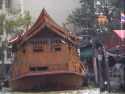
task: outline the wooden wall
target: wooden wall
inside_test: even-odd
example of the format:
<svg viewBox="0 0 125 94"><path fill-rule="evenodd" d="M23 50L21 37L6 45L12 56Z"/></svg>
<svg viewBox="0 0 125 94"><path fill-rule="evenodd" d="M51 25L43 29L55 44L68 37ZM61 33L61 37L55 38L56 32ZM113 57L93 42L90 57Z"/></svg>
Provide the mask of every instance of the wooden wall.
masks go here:
<svg viewBox="0 0 125 94"><path fill-rule="evenodd" d="M27 41L21 46L18 49L15 55L15 63L13 63L12 71L13 69L13 77L17 77L19 74L23 74L22 75L26 73L31 72L30 68L37 67L46 67L49 69L46 71L67 71L67 70L75 72L82 72L81 66L80 63L80 59L78 55L77 50L71 43L54 33L51 30L45 29L44 30L38 33L33 37ZM37 48L37 42L39 43L43 43L41 44L43 45L38 45L38 47L42 47L42 50L39 51L33 50Z"/></svg>

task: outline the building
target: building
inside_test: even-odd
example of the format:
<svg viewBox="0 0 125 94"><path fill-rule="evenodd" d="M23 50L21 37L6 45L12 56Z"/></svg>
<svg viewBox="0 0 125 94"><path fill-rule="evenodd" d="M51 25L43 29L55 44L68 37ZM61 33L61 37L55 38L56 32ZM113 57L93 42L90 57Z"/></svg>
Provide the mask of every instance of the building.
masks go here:
<svg viewBox="0 0 125 94"><path fill-rule="evenodd" d="M0 8L1 12L4 8L8 9L11 8L11 1L13 0L0 0Z"/></svg>
<svg viewBox="0 0 125 94"><path fill-rule="evenodd" d="M110 85L112 90L113 89L113 90L123 90L123 88L125 88L125 85L124 84L125 84L125 65L120 63L113 64L115 65L110 68L109 73L110 73L110 78L109 79L110 79ZM115 63L115 62L114 62Z"/></svg>
<svg viewBox="0 0 125 94"><path fill-rule="evenodd" d="M0 0L0 12L1 12L5 11L3 12L10 10L10 9L19 10L23 11L23 0Z"/></svg>
<svg viewBox="0 0 125 94"><path fill-rule="evenodd" d="M5 29L3 26L1 30L0 28L1 32L0 30L0 83L2 79L3 81L3 78L7 78L4 76L7 76L7 73L9 69L9 65L11 64L11 60L12 60L10 56L12 54L8 53L9 51L9 49L6 42L7 38L7 33L6 35ZM14 4L15 0L0 0L0 16L2 14L6 14L4 15L8 14L8 11L11 9L17 8L16 6L15 8L16 5L17 4L17 7L18 5L18 11L21 7L20 8L21 4L18 4L16 2L16 4ZM1 25L1 27L3 23L4 25L4 22L2 22ZM9 15L5 16L7 17Z"/></svg>
<svg viewBox="0 0 125 94"><path fill-rule="evenodd" d="M5 14L6 16L6 19L11 19L15 18L10 15L8 15L8 12L10 10L21 10L22 15L23 13L23 0L0 0L0 14ZM1 32L0 35L0 39L1 39L0 43L0 47L1 49L3 45L3 41L4 43L7 39L5 38L7 38L7 34L5 33L5 29L4 28L0 29L3 31L0 31ZM4 55L6 53L6 55L9 54L5 52L4 51ZM6 63L10 61L5 61ZM4 23L3 21L2 25ZM7 60L7 59L8 58L4 59ZM2 55L1 58L3 57ZM1 62L1 61L0 60L0 62ZM6 14L7 14L7 15L6 15Z"/></svg>
<svg viewBox="0 0 125 94"><path fill-rule="evenodd" d="M79 40L77 36L72 34L61 27L57 24L55 22L48 14L44 8L42 12L40 15L34 25L28 30L17 37L13 39L9 40L12 45L12 49L14 56L14 60L11 68L11 72L10 87L14 90L19 90L24 91L22 90L43 89L52 89L60 90L67 89L80 88L82 85L84 74L84 67L80 62L79 54L78 54L77 50L77 46L79 42Z"/></svg>
<svg viewBox="0 0 125 94"><path fill-rule="evenodd" d="M109 70L109 77L111 89L116 90L124 90L125 88L125 62L124 64L125 60L125 53L124 55L125 48L124 44L118 47L114 47L110 49L109 49L107 54L108 56Z"/></svg>

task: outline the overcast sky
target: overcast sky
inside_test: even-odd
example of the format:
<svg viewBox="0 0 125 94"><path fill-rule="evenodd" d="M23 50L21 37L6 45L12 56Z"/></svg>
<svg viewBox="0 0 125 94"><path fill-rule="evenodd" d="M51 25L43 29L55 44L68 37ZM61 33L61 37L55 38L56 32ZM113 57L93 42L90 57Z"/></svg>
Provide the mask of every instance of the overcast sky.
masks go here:
<svg viewBox="0 0 125 94"><path fill-rule="evenodd" d="M77 7L79 6L79 0L23 0L24 2L24 8L25 10L29 10L31 13L32 16L33 14L33 19L36 19L40 13L43 8L45 8L50 15L57 23L61 24L67 20L65 20L67 17L72 11L73 10Z"/></svg>

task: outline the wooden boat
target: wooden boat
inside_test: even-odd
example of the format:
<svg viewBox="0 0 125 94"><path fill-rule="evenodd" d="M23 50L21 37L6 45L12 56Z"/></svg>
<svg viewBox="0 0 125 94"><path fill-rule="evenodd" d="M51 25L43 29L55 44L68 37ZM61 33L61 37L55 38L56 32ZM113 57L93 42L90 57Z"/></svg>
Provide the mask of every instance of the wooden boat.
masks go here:
<svg viewBox="0 0 125 94"><path fill-rule="evenodd" d="M53 21L53 20L47 13L45 9L44 8L36 22L30 29L14 38L13 38L8 42L11 43L13 48L12 49L14 56L14 61L11 67L11 71L10 88L13 90L30 90L39 89L37 90L44 89L56 90L69 89L76 89L81 87L84 77L84 66L80 64L80 59L77 50L77 46L79 42L79 40L76 36L65 30Z"/></svg>

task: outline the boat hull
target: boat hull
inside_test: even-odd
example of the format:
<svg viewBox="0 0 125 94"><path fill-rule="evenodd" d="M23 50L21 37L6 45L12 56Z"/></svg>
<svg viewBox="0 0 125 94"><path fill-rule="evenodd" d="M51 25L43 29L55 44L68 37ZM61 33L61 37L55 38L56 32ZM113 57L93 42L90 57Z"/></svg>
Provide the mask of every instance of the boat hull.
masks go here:
<svg viewBox="0 0 125 94"><path fill-rule="evenodd" d="M26 76L23 77L15 80L11 80L10 83L10 88L15 91L19 91L34 90L64 90L73 89L77 89L81 87L83 82L83 76L76 73L68 73L62 72L64 73L54 73L38 74L33 74Z"/></svg>

